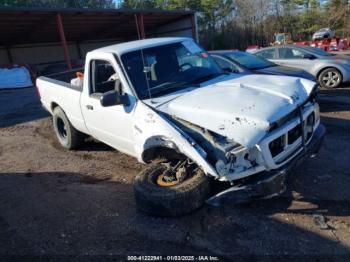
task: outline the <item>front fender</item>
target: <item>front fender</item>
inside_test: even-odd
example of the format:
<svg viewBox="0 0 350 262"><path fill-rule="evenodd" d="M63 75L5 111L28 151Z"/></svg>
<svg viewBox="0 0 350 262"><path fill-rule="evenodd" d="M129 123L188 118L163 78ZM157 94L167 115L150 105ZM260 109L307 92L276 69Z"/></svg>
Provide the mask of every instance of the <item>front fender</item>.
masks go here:
<svg viewBox="0 0 350 262"><path fill-rule="evenodd" d="M346 67L345 69L343 65L335 64L325 64L327 65L320 66L316 68L315 69L315 75L317 79L319 75L322 71L323 71L330 68L334 68L338 70L342 75L343 77L343 81L348 81L349 77L349 72L348 74Z"/></svg>
<svg viewBox="0 0 350 262"><path fill-rule="evenodd" d="M134 133L135 141L135 150L138 160L139 161L144 163L143 154L147 149L159 147L168 147L174 149L180 153L182 153L193 161L208 175L218 177L216 170L205 160L206 153L193 139L172 123L148 106L142 103L138 103L135 109Z"/></svg>

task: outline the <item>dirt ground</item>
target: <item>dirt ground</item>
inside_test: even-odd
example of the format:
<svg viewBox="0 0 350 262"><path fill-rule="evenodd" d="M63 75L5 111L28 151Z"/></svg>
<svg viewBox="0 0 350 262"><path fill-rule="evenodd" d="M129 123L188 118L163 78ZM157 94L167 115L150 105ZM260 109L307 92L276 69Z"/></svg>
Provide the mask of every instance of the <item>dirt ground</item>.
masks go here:
<svg viewBox="0 0 350 262"><path fill-rule="evenodd" d="M61 148L55 140L50 119L39 104L34 88L0 91L0 255L118 255L122 261L130 255L213 255L227 261L239 259L264 258L270 261L283 255L300 260L325 256L349 261L350 257L350 88L322 91L320 102L323 122L328 129L323 147L316 158L310 159L297 169L286 193L277 198L238 206L204 207L189 215L177 218L156 218L145 215L136 210L132 187L133 177L145 167L133 159L101 143L91 141L77 151L67 151Z"/></svg>

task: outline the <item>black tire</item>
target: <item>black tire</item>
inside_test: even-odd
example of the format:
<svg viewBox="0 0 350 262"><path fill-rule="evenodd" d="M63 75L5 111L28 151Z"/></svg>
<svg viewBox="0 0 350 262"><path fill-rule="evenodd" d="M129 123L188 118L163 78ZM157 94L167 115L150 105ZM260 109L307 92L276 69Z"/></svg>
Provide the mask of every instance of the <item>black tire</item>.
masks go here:
<svg viewBox="0 0 350 262"><path fill-rule="evenodd" d="M136 203L139 210L154 216L180 216L189 213L202 206L209 196L210 194L210 186L209 179L202 170L198 169L189 177L179 184L168 187L159 186L156 182L157 177L167 168L162 164L157 165L153 165L143 171L135 177L134 184L134 191Z"/></svg>
<svg viewBox="0 0 350 262"><path fill-rule="evenodd" d="M331 88L335 88L339 87L342 83L342 75L339 70L338 70L334 68L329 68L324 70L319 74L318 81L321 87L329 89Z"/></svg>
<svg viewBox="0 0 350 262"><path fill-rule="evenodd" d="M67 117L63 110L59 107L55 107L53 111L53 124L55 133L58 140L61 145L65 148L71 150L75 149L80 146L83 142L84 138L84 135L80 132L75 129L70 122Z"/></svg>

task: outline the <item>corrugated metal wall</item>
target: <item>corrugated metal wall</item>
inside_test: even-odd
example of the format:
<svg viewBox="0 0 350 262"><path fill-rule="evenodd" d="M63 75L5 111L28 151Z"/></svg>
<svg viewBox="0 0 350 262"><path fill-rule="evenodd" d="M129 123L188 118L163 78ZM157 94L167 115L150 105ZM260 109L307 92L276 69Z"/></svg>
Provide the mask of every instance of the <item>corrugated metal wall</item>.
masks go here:
<svg viewBox="0 0 350 262"><path fill-rule="evenodd" d="M34 65L39 72L50 64L60 63L64 63L64 55L61 43L36 43L38 44L22 45L15 45L10 47L11 56L13 63L24 63ZM176 22L159 27L151 32L146 32L146 37L160 37L173 36L192 37L192 25L191 18L188 16ZM70 56L72 60L84 59L87 52L95 49L101 47L122 42L123 42L123 39L118 39L108 40L90 41L82 42L78 44L69 42L67 38ZM0 47L0 65L10 63L8 55L5 47Z"/></svg>
<svg viewBox="0 0 350 262"><path fill-rule="evenodd" d="M183 19L178 21L158 28L155 33L155 37L177 36L186 37L192 37L192 27L191 18L187 17Z"/></svg>

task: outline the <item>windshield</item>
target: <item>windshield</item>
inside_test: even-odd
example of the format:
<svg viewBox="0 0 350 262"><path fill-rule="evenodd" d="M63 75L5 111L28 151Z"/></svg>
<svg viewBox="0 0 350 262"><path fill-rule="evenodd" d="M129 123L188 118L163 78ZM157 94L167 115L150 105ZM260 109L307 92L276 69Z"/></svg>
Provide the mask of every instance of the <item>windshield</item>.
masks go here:
<svg viewBox="0 0 350 262"><path fill-rule="evenodd" d="M255 55L244 52L231 52L226 54L226 56L227 56L236 62L242 65L250 70L255 70L276 66L275 64L263 58L255 56Z"/></svg>
<svg viewBox="0 0 350 262"><path fill-rule="evenodd" d="M146 99L171 93L191 86L195 87L204 82L223 74L223 72L208 54L192 40L183 40L185 41L143 49L123 54L121 57L122 62L130 80L137 94L140 99Z"/></svg>

